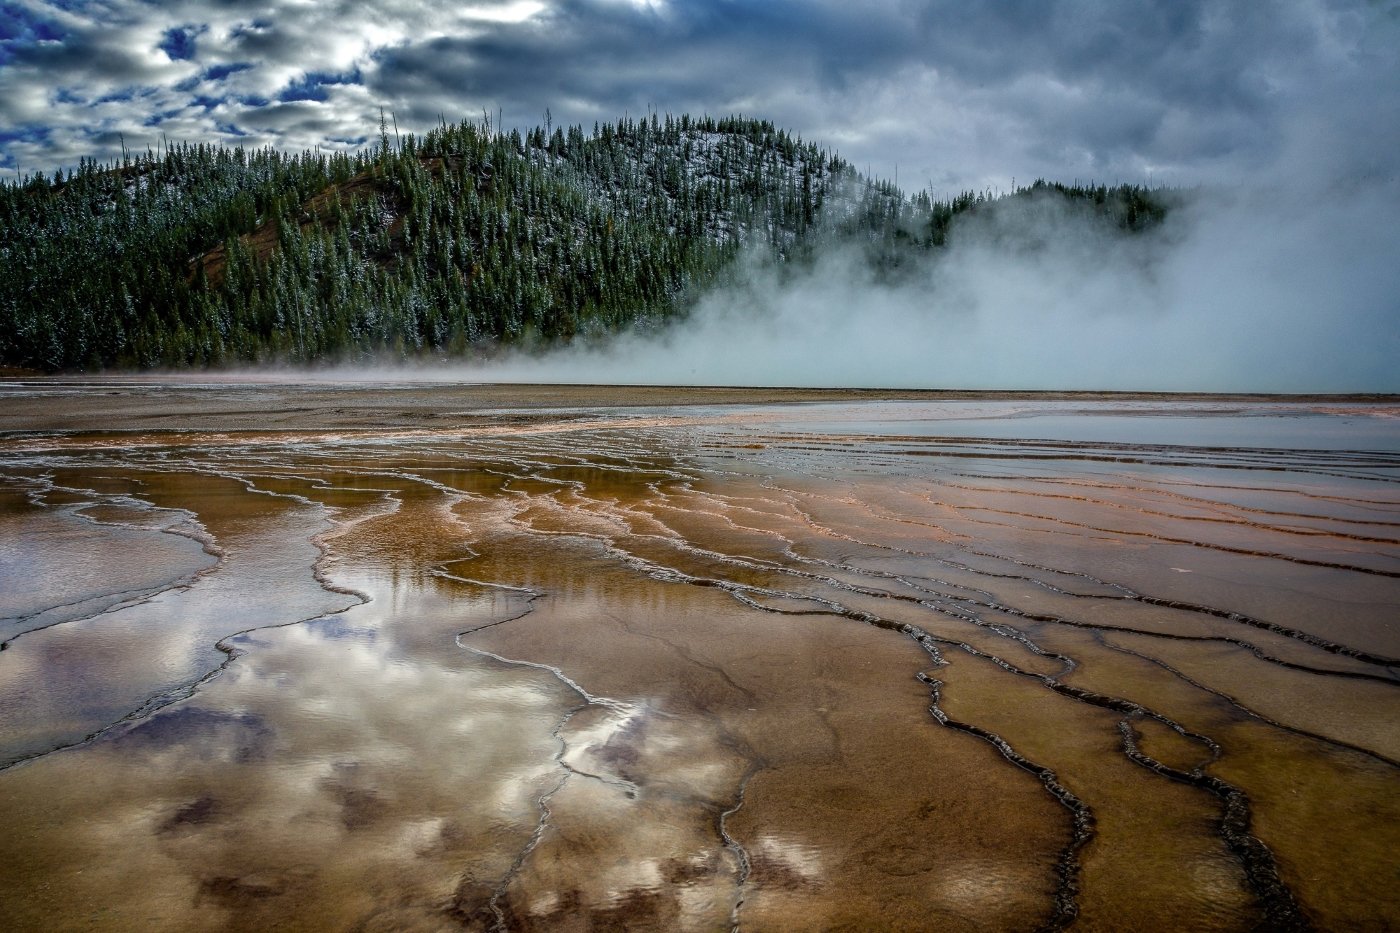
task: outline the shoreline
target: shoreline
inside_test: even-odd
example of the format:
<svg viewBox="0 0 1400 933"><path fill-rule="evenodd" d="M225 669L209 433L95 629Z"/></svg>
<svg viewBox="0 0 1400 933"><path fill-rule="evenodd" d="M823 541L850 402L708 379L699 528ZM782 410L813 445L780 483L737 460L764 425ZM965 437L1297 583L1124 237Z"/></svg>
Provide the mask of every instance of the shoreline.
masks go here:
<svg viewBox="0 0 1400 933"><path fill-rule="evenodd" d="M569 382L502 381L443 378L406 371L402 373L385 372L382 376L324 375L313 372L224 373L164 372L42 373L0 368L0 388L17 385L218 387L245 386L372 388L421 388L434 387L509 390L585 391L594 390L691 392L698 393L785 393L839 396L902 396L943 399L1025 398L1052 399L1313 400L1400 401L1400 392L1328 391L1277 392L1259 391L1119 389L901 387L897 386L720 385L683 383Z"/></svg>
<svg viewBox="0 0 1400 933"><path fill-rule="evenodd" d="M408 381L284 381L291 377L229 376L199 378L188 375L104 375L98 376L0 377L0 432L257 431L371 430L527 423L593 410L692 407L726 407L865 402L1174 403L1216 405L1282 404L1318 406L1355 405L1393 406L1400 417L1400 395L1381 393L1202 393L1034 390L672 386Z"/></svg>

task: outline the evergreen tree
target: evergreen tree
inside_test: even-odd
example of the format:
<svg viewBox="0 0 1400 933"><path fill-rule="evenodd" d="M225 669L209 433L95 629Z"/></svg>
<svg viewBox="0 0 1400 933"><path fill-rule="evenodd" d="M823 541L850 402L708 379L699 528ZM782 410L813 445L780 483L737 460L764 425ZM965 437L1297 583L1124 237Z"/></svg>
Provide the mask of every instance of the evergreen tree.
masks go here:
<svg viewBox="0 0 1400 933"><path fill-rule="evenodd" d="M299 153L184 144L106 164L84 159L75 172L36 175L0 186L0 362L53 371L114 367L196 366L277 359L306 362L385 352L483 354L502 344L596 340L624 327L657 325L687 309L701 290L719 280L741 248L760 250L776 262L803 261L828 239L852 238L865 245L876 268L889 269L950 241L959 216L984 209L995 198L971 191L945 201L924 192L908 199L892 185L862 179L842 159L758 119L669 116L555 129L550 126L502 134L485 119L392 138L383 113L377 144L357 154ZM1039 181L1007 198L1059 198L1129 232L1161 222L1170 197L1137 187L1067 186Z"/></svg>

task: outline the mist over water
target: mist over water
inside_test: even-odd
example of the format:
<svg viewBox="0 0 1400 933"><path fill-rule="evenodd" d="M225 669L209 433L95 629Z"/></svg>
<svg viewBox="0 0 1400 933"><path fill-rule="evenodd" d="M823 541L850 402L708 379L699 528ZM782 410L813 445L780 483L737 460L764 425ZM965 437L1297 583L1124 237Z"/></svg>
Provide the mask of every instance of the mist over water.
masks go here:
<svg viewBox="0 0 1400 933"><path fill-rule="evenodd" d="M498 382L503 383L1282 393L1400 393L1400 252L1393 229L1400 212L1400 176L1321 171L1329 166L1307 165L1244 187L1213 186L1168 193L1174 202L1161 226L1139 233L1124 232L1053 193L997 201L953 221L948 247L927 254L910 249L897 273L880 277L860 244L833 239L807 264L774 265L755 250L741 258L732 284L706 291L684 319L547 351L510 349L488 360L372 361L307 370L259 369L243 376L310 381Z"/></svg>
<svg viewBox="0 0 1400 933"><path fill-rule="evenodd" d="M1144 234L1119 233L1047 196L1001 203L955 222L948 250L922 258L895 283L879 282L856 247L830 247L807 272L750 264L739 285L705 295L688 319L654 334L626 333L604 349L569 349L535 357L517 355L485 367L480 376L494 381L1007 389L1311 392L1400 392L1400 269L1392 229L1400 210L1400 183L1390 179L1357 187L1334 182L1304 190L1279 184L1241 190L1200 189L1186 194L1161 227Z"/></svg>
<svg viewBox="0 0 1400 933"><path fill-rule="evenodd" d="M1116 232L1087 214L1041 198L1003 201L954 221L948 248L925 258L895 284L878 282L855 249L834 247L805 272L752 266L742 285L708 294L687 320L658 334L623 336L604 351L573 349L536 358L515 357L486 369L486 378L530 381L1017 389L1305 392L1400 392L1400 248L1395 233L1400 206L1400 58L1396 23L1376 20L1349 55L1293 76L1287 89L1288 109L1274 111L1258 133L1261 154L1253 171L1203 169L1200 187L1189 188L1159 228L1135 235Z"/></svg>

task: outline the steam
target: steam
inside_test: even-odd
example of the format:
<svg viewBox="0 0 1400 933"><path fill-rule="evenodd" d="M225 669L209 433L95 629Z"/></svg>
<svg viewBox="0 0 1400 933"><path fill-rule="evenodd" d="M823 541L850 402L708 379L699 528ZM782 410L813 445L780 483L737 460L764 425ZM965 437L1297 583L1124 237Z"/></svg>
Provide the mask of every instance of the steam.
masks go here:
<svg viewBox="0 0 1400 933"><path fill-rule="evenodd" d="M1200 190L1187 194L1162 227L1142 235L1120 233L1049 195L1002 203L955 224L950 248L929 257L894 283L878 281L857 246L831 246L807 272L749 263L741 284L706 295L688 319L658 333L624 335L603 349L571 349L536 357L516 356L488 367L480 376L495 381L718 385L1179 391L1400 392L1400 268L1392 235L1400 200L1394 178L1359 187L1334 183L1305 189L1276 185L1236 191Z"/></svg>
<svg viewBox="0 0 1400 933"><path fill-rule="evenodd" d="M673 383L749 385L1293 392L1400 392L1400 103L1400 20L1369 14L1331 24L1344 30L1321 58L1275 78L1269 103L1250 139L1223 143L1217 168L1202 162L1201 188L1192 189L1159 229L1139 235L1111 233L1083 213L1049 203L1008 203L954 224L951 245L893 283L877 281L855 248L834 246L806 273L751 264L741 285L707 295L686 321L655 335L627 334L604 350L568 350L537 358L515 357L487 368L483 378L551 382Z"/></svg>

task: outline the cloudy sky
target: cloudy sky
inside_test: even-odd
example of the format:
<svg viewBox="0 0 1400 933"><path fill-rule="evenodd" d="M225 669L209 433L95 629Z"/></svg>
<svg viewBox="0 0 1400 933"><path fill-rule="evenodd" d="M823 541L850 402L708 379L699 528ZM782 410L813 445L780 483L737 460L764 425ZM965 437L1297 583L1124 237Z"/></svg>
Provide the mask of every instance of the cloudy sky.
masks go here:
<svg viewBox="0 0 1400 933"><path fill-rule="evenodd" d="M279 146L355 148L374 137L381 105L405 131L500 111L506 125L563 124L659 112L760 115L839 151L856 164L907 188L1004 187L1036 177L1214 184L1320 167L1330 180L1394 176L1400 145L1400 5L1391 0L867 0L313 0L3 0L0 4L0 177L75 164L81 156L111 157L125 143L140 150L168 139Z"/></svg>

